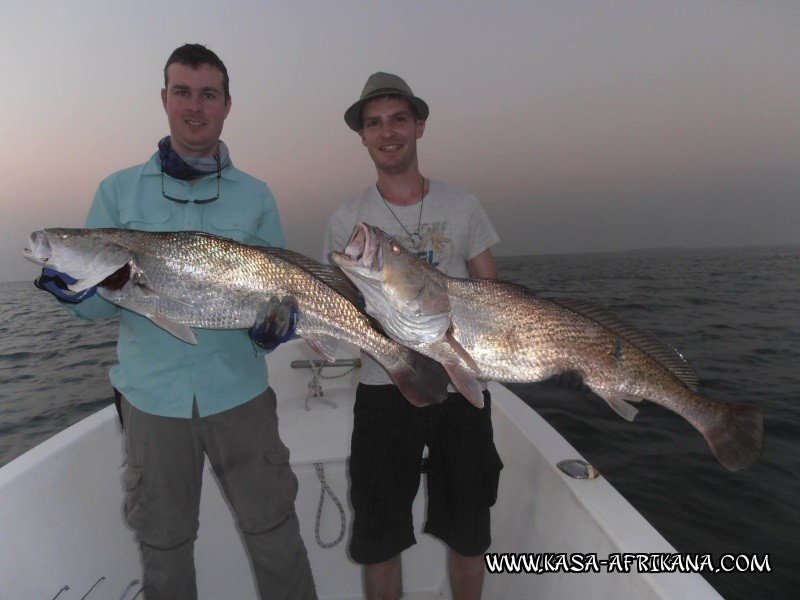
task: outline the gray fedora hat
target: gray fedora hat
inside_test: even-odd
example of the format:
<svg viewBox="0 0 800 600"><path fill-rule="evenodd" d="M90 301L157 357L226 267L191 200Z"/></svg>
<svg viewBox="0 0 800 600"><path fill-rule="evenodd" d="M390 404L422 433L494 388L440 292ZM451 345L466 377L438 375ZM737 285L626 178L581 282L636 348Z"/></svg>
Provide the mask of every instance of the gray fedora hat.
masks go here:
<svg viewBox="0 0 800 600"><path fill-rule="evenodd" d="M369 77L362 92L360 99L345 111L344 118L347 125L353 130L357 132L362 130L361 113L364 104L372 99L387 95L396 95L406 98L416 112L416 117L422 120L426 120L429 114L429 107L422 99L415 97L410 88L403 79L398 76L382 72L376 72Z"/></svg>

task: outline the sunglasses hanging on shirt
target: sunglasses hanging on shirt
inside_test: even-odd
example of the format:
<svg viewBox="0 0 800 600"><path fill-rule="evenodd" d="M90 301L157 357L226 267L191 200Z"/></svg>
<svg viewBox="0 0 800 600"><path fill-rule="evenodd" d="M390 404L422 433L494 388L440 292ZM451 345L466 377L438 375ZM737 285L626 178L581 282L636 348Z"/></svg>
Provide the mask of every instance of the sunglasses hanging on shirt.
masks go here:
<svg viewBox="0 0 800 600"><path fill-rule="evenodd" d="M176 198L166 194L164 186L164 175L165 171L164 166L164 161L162 160L161 176L162 192L163 197L171 201L181 204L193 203L197 205L208 204L218 199L220 194L221 164L218 154L214 156L217 166L217 173L216 177L217 181L217 192L215 196L211 198L201 200L183 199Z"/></svg>

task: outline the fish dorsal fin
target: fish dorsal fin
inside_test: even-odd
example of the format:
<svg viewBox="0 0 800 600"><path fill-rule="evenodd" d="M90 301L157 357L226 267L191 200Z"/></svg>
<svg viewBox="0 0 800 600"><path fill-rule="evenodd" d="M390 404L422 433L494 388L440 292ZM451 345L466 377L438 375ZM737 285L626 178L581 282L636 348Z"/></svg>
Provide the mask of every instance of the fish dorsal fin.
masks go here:
<svg viewBox="0 0 800 600"><path fill-rule="evenodd" d="M699 385L699 378L693 367L676 349L662 341L650 333L639 330L621 320L613 314L605 307L588 302L561 298L547 298L547 300L583 316L589 318L623 338L629 343L635 346L668 369L689 388L696 392Z"/></svg>
<svg viewBox="0 0 800 600"><path fill-rule="evenodd" d="M331 288L363 312L365 304L364 299L360 292L355 286L343 273L339 267L321 263L294 251L285 248L262 248L272 255L305 271Z"/></svg>

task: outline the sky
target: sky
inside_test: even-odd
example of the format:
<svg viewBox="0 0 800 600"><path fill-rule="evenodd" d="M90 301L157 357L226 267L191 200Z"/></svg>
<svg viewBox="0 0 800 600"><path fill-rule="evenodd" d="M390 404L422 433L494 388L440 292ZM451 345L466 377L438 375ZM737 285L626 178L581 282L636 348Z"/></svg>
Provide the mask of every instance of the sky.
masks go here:
<svg viewBox="0 0 800 600"><path fill-rule="evenodd" d="M222 135L235 165L267 183L277 200L289 248L319 259L328 216L343 202L375 182L375 170L358 136L345 126L342 114L359 96L368 75L379 70L400 74L431 109L419 147L421 173L472 191L479 197L502 240L493 249L496 256L611 251L660 247L706 247L800 243L800 2L725 0L586 0L582 1L250 0L206 1L30 0L0 4L0 210L0 282L34 279L39 268L20 257L30 232L43 227L81 227L99 182L114 171L147 161L169 129L160 99L164 63L174 48L188 42L205 44L219 55L229 70L233 105Z"/></svg>

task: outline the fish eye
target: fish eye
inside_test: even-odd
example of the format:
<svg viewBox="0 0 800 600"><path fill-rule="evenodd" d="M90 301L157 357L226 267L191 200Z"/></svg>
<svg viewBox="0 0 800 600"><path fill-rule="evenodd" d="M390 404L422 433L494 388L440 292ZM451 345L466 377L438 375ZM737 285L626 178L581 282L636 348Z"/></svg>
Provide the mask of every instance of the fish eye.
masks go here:
<svg viewBox="0 0 800 600"><path fill-rule="evenodd" d="M393 253L393 254L397 255L400 254L401 250L400 246L396 243L392 245L391 249Z"/></svg>
<svg viewBox="0 0 800 600"><path fill-rule="evenodd" d="M69 234L65 233L61 233L57 235L60 239L64 240L69 238Z"/></svg>

